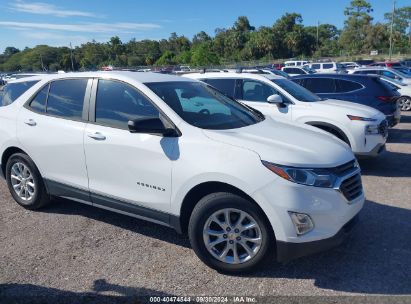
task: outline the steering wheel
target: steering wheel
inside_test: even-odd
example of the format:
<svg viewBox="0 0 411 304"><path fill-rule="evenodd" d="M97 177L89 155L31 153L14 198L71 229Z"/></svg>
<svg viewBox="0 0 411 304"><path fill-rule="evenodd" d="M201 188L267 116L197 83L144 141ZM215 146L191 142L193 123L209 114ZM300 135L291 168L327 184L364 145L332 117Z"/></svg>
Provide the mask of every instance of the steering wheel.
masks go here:
<svg viewBox="0 0 411 304"><path fill-rule="evenodd" d="M207 109L203 109L199 111L200 114L209 115L211 114L209 110Z"/></svg>

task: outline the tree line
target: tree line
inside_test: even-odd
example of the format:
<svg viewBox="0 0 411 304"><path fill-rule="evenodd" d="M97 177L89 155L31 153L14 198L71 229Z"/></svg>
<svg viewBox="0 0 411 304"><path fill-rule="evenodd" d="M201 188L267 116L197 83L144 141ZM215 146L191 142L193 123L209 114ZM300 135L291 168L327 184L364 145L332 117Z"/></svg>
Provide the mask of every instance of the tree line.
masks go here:
<svg viewBox="0 0 411 304"><path fill-rule="evenodd" d="M353 0L343 13L346 17L342 30L331 24L320 24L316 26L304 26L302 15L297 13L287 13L275 21L272 26L253 27L246 16L239 16L231 28L217 28L213 37L202 31L196 34L192 39L172 33L168 39L137 41L133 39L125 43L117 36L104 43L93 41L83 44L72 49L68 47L53 47L42 45L21 50L11 46L6 48L0 56L0 71L21 71L92 70L107 65L122 67L153 66L163 66L183 64L200 67L210 66L233 62L258 60L263 61L273 61L280 58L351 56L368 53L372 50L386 51L389 47L390 34L392 29L392 42L395 50L411 53L411 6L397 8L393 16L391 11L385 14L383 22L373 22L371 4L365 0Z"/></svg>

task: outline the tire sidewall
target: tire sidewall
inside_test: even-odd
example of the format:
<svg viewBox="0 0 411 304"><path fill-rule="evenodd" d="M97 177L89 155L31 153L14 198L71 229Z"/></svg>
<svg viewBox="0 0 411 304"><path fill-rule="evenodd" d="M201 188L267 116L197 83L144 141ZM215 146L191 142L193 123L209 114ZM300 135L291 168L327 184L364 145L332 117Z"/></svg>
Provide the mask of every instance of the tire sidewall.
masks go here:
<svg viewBox="0 0 411 304"><path fill-rule="evenodd" d="M270 225L262 212L254 203L236 195L225 193L219 193L206 196L200 201L194 210L190 219L189 230L189 238L193 249L203 262L210 267L224 273L229 273L248 272L256 269L267 256L274 242L273 234ZM239 264L234 265L225 263L218 260L209 253L204 243L203 236L203 229L206 222L210 215L217 211L226 208L234 208L246 212L253 217L260 227L263 240L259 252L249 261Z"/></svg>
<svg viewBox="0 0 411 304"><path fill-rule="evenodd" d="M34 163L28 156L24 154L19 153L11 156L7 162L6 167L6 179L9 190L12 196L17 203L22 206L28 209L36 208L41 198L41 194L43 185L42 179L38 170ZM36 186L36 190L35 193L31 199L27 201L22 200L17 194L14 190L11 181L11 169L13 165L18 162L21 162L29 168Z"/></svg>

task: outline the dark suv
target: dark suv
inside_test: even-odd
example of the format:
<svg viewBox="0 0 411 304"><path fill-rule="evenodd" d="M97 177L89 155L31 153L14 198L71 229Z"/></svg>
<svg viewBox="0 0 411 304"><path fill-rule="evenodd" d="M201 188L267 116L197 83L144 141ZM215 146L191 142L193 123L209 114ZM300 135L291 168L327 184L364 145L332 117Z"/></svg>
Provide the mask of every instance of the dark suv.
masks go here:
<svg viewBox="0 0 411 304"><path fill-rule="evenodd" d="M297 83L323 98L332 98L370 106L382 112L386 115L388 123L391 127L395 125L400 121L401 113L396 101L400 95L397 91L383 81L377 76L343 74L318 74L312 75L302 75L291 78Z"/></svg>

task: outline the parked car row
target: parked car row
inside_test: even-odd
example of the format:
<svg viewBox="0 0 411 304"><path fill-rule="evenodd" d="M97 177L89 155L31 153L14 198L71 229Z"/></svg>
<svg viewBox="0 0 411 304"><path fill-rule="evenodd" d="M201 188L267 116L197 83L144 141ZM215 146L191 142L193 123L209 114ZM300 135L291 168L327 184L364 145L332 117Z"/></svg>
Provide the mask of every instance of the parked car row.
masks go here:
<svg viewBox="0 0 411 304"><path fill-rule="evenodd" d="M386 140L388 132L388 124L385 116L379 111L367 106L333 99L323 99L290 80L274 75L260 75L245 73L201 73L185 75L190 78L203 81L211 85L228 96L258 110L267 116L274 118L313 126L329 133L343 141L351 147L354 153L360 156L376 156L384 150ZM199 103L199 112L203 105Z"/></svg>
<svg viewBox="0 0 411 304"><path fill-rule="evenodd" d="M367 105L373 107L387 115L390 126L393 126L398 123L400 116L398 109L405 111L411 110L411 82L410 84L411 76L396 69L385 67L358 67L353 70L350 70L348 74L342 73L316 73L316 71L305 66L301 67L285 67L280 71L266 68L243 69L240 71L262 75L271 74L291 78L296 82L322 97L334 98ZM382 86L379 80L374 77L380 78L384 82L389 84L389 88ZM374 78L373 83L360 83ZM394 95L388 98L380 93L387 93L388 88L388 95ZM372 76L375 78L361 77L357 77L361 75ZM391 92L397 90L398 92Z"/></svg>

